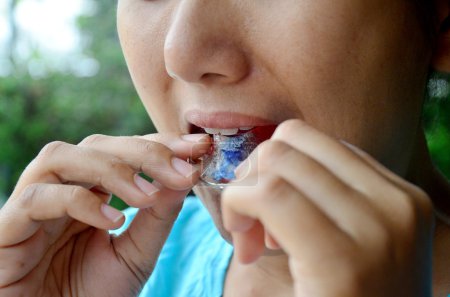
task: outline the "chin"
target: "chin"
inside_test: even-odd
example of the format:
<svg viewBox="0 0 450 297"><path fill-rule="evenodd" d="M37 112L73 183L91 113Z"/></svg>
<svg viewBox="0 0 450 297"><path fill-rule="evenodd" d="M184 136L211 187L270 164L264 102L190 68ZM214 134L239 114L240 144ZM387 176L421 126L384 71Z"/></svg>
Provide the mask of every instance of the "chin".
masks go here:
<svg viewBox="0 0 450 297"><path fill-rule="evenodd" d="M221 190L217 188L205 186L196 186L193 190L197 196L202 202L205 207L206 207L212 218L216 227L221 235L228 243L232 244L232 238L230 233L224 228L222 215L221 208Z"/></svg>

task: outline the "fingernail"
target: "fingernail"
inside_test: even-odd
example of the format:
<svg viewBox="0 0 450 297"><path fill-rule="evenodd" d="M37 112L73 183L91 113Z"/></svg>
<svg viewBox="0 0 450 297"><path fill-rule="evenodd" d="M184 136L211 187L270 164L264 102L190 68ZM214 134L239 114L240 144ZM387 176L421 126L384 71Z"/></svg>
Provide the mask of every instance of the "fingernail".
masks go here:
<svg viewBox="0 0 450 297"><path fill-rule="evenodd" d="M152 196L154 194L159 191L159 189L151 183L140 176L138 175L140 174L135 174L134 179L135 183L139 189L143 192L148 196Z"/></svg>
<svg viewBox="0 0 450 297"><path fill-rule="evenodd" d="M173 157L171 162L174 169L184 177L189 177L193 175L193 174L198 170L190 164L178 158Z"/></svg>
<svg viewBox="0 0 450 297"><path fill-rule="evenodd" d="M108 205L103 203L101 206L101 210L105 217L106 217L113 222L117 222L124 216L123 213L116 209Z"/></svg>
<svg viewBox="0 0 450 297"><path fill-rule="evenodd" d="M182 135L181 138L186 141L191 142L197 143L198 142L205 142L207 141L209 137L208 134L188 134L186 135Z"/></svg>

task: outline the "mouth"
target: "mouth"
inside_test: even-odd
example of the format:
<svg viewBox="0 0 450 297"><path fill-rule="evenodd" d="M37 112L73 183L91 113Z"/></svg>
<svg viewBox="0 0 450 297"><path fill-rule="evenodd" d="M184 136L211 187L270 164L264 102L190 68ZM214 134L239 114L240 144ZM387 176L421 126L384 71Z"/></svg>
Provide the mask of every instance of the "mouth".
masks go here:
<svg viewBox="0 0 450 297"><path fill-rule="evenodd" d="M264 130L270 127L275 127L279 124L277 122L259 117L230 112L218 112L208 113L197 110L192 110L185 113L185 118L189 125L189 134L205 133L211 135L236 136L256 130ZM271 134L268 132L266 137L270 138ZM265 135L261 135L262 138Z"/></svg>
<svg viewBox="0 0 450 297"><path fill-rule="evenodd" d="M205 133L210 135L213 139L213 143L209 151L198 160L192 161L193 164L200 165L201 179L206 185L218 187L222 189L230 182L236 179L234 171L240 163L246 159L259 144L269 139L273 134L278 124L267 120L235 113L224 113L206 114L199 112L195 113L187 114L187 119L190 125L190 133Z"/></svg>
<svg viewBox="0 0 450 297"><path fill-rule="evenodd" d="M240 135L246 133L255 129L256 128L260 128L255 126L244 127L234 128L222 129L205 127L201 127L191 124L190 131L191 134L208 134L211 136L217 135L228 136L230 137Z"/></svg>

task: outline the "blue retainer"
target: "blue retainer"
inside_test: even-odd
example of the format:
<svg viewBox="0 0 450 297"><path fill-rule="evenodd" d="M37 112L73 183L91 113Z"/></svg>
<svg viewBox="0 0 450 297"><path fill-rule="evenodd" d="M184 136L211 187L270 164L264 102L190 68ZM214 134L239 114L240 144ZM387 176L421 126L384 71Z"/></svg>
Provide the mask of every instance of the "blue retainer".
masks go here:
<svg viewBox="0 0 450 297"><path fill-rule="evenodd" d="M218 186L222 186L237 178L235 177L234 171L239 164L246 159L259 143L253 133L250 130L249 132L237 135L230 136L226 136L218 134L213 136L213 145L211 153L202 157L202 168L201 179L208 184Z"/></svg>

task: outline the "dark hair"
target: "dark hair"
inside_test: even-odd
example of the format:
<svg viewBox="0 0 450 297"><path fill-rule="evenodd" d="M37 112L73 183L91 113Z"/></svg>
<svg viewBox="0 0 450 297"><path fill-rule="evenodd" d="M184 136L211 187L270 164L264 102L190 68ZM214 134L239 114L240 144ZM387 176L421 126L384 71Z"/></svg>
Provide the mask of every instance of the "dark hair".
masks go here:
<svg viewBox="0 0 450 297"><path fill-rule="evenodd" d="M430 39L430 41L435 42L438 32L436 29L439 24L438 23L436 8L434 4L434 1L430 0L414 0L418 14L419 19L423 26L424 30L427 34Z"/></svg>

